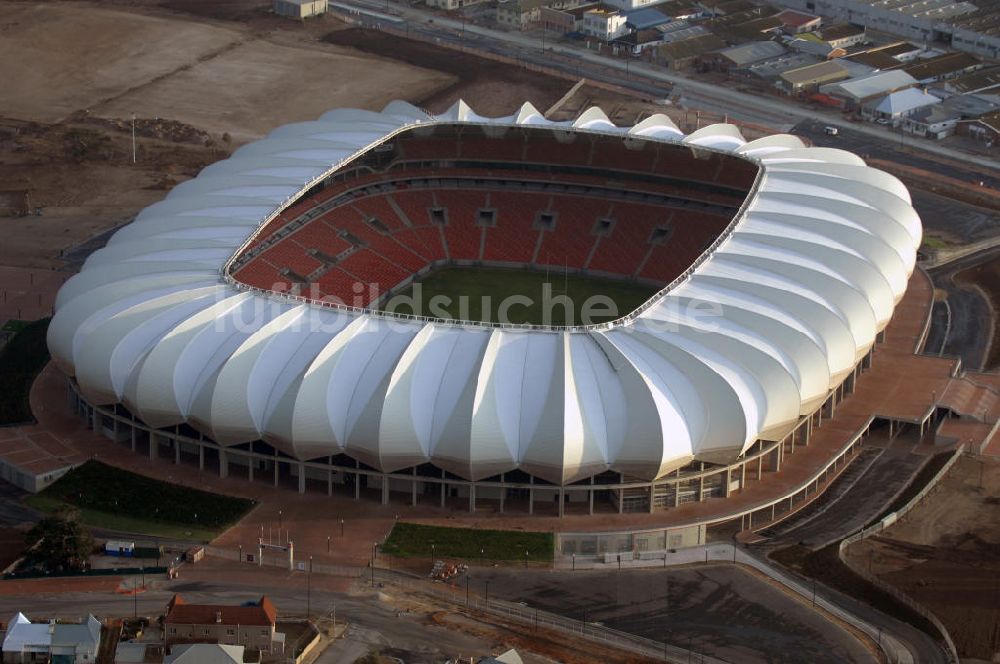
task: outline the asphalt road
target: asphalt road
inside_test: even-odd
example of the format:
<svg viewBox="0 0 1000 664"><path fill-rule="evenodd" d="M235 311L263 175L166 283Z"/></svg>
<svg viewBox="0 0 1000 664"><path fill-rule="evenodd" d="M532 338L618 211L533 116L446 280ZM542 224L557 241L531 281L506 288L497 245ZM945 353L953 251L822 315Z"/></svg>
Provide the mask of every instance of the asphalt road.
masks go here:
<svg viewBox="0 0 1000 664"><path fill-rule="evenodd" d="M314 614L330 615L335 608L338 623L346 621L351 625L346 637L316 660L320 664L347 663L373 650L403 658L409 664L432 664L460 654L466 656L488 654L494 643L458 631L426 623L420 614L398 614L396 609L375 596L359 596L313 590L309 604ZM0 596L0 618L5 620L16 611L24 611L30 616L55 617L76 620L90 612L100 615L132 616L134 608L139 615L160 616L174 592L180 592L191 603L235 604L258 599L264 592L273 600L281 615L297 614L305 615L307 602L304 593L281 586L264 586L250 590L220 584L187 582L182 579L135 596L122 596L75 593L35 596L31 598ZM546 661L530 657L527 662Z"/></svg>
<svg viewBox="0 0 1000 664"><path fill-rule="evenodd" d="M989 250L971 255L930 271L935 287L946 292L946 299L934 305L931 328L925 348L925 353L961 358L963 369L975 371L981 369L986 360L993 322L990 306L978 290L959 283L954 278L957 273L991 260L1000 260L1000 246Z"/></svg>

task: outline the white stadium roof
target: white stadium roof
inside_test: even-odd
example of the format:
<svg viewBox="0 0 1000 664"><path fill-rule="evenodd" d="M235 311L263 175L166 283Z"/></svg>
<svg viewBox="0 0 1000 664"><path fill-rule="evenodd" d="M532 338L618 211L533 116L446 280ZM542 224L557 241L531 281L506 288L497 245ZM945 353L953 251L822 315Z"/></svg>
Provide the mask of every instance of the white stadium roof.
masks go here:
<svg viewBox="0 0 1000 664"><path fill-rule="evenodd" d="M473 481L517 468L561 485L610 469L651 480L694 460L729 463L760 438L775 440L786 434L802 414L812 412L866 354L904 292L921 239L921 223L901 182L843 150L807 147L794 136L778 135L747 142L734 125L711 125L686 136L666 117L658 114L631 128L615 127L599 109L590 109L573 123L552 123L527 103L513 117L481 118L461 102L439 117L397 101L379 113L352 109L327 112L317 121L284 126L183 183L113 236L59 292L48 344L58 365L77 380L83 395L94 404L122 403L151 427L190 423L224 446L262 439L301 460L343 452L386 473L427 462ZM322 306L248 288L225 275L228 262L265 222L307 188L368 147L405 128L432 123L552 125L674 143L735 154L760 164L763 172L738 217L704 260L632 315L601 326L546 330L395 319L362 311Z"/></svg>

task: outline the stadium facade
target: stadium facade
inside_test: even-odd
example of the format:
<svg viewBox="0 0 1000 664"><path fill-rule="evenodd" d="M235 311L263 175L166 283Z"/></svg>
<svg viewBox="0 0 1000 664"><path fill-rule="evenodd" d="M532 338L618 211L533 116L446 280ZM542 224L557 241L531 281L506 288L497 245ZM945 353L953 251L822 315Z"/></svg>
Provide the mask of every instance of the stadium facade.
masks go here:
<svg viewBox="0 0 1000 664"><path fill-rule="evenodd" d="M508 118L482 118L463 103L438 116L397 101L380 111L333 110L316 121L283 126L180 185L112 237L59 292L48 341L55 362L69 376L77 409L110 436L156 455L197 458L227 476L234 465L255 474L324 483L329 491L405 492L413 502L450 499L525 501L583 502L607 499L620 511L651 510L738 491L749 468L779 470L787 445L807 444L810 433L852 388L907 286L921 239L921 223L901 182L843 150L809 147L792 135L776 135L746 142L736 126L717 123L685 136L665 115L655 115L632 127L617 127L596 107L571 122L550 122L528 103ZM644 305L608 323L559 327L439 319L377 311L386 296L442 265L495 265L538 269L549 262L578 272L644 282L659 289Z"/></svg>

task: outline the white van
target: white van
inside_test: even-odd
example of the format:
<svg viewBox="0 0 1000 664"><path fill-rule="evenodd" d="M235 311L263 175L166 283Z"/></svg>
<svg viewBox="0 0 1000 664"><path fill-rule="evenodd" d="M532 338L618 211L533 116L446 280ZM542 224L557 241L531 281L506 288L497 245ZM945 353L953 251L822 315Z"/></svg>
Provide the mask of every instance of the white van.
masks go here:
<svg viewBox="0 0 1000 664"><path fill-rule="evenodd" d="M824 133L831 136L837 136L839 133L839 128L832 126L824 126Z"/></svg>

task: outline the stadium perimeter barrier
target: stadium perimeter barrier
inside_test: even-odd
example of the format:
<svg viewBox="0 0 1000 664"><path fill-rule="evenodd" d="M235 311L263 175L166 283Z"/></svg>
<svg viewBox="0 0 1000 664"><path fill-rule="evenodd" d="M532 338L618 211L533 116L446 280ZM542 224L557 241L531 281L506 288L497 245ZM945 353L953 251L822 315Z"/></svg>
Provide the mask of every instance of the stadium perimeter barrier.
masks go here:
<svg viewBox="0 0 1000 664"><path fill-rule="evenodd" d="M838 554L843 563L855 573L877 588L893 597L926 619L938 631L950 661L957 663L959 659L956 648L947 629L935 615L921 604L891 584L864 569L853 565L844 553L849 546L879 533L888 528L902 518L933 490L944 476L966 451L966 445L962 444L956 449L951 457L913 498L897 510L887 515L876 523L842 540L838 549Z"/></svg>
<svg viewBox="0 0 1000 664"><path fill-rule="evenodd" d="M115 576L136 576L142 574L166 574L170 568L165 566L151 566L149 567L104 568L75 571L67 571L56 573L52 573L35 570L5 573L2 580L80 577Z"/></svg>

